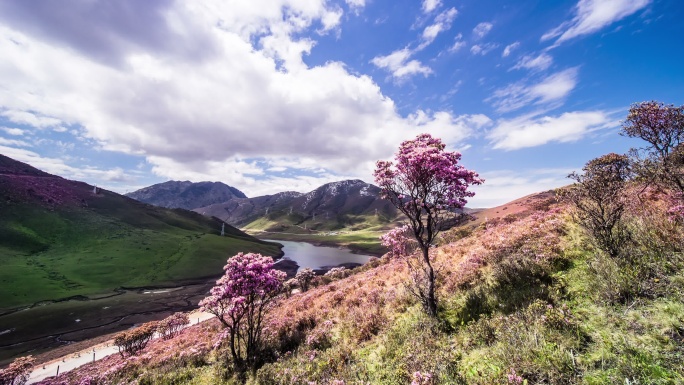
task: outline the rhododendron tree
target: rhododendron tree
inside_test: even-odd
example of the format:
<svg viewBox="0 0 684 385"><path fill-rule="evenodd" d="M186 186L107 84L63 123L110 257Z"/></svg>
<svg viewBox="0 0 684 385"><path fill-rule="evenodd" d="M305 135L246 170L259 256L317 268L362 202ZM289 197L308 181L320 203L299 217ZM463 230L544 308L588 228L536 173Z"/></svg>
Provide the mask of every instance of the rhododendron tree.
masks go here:
<svg viewBox="0 0 684 385"><path fill-rule="evenodd" d="M375 181L382 190L382 197L388 200L408 217L408 225L421 253L422 270L425 283L416 285L414 294L419 297L426 312L432 316L437 316L437 301L435 293L435 273L429 254L429 249L433 244L439 232L461 215L457 212L467 204L466 198L474 196L474 192L468 190L469 186L484 183L478 174L459 165L461 153L445 151L445 144L428 134L421 134L413 140L406 141L401 144L394 163L390 161L378 161L374 175Z"/></svg>
<svg viewBox="0 0 684 385"><path fill-rule="evenodd" d="M573 216L577 221L589 234L593 239L598 247L612 257L618 257L623 244L628 238L627 228L622 219L627 203L624 189L632 174L629 158L627 156L611 153L589 161L583 169L584 174L571 173L568 178L574 179L576 183L564 192L564 197L574 205Z"/></svg>
<svg viewBox="0 0 684 385"><path fill-rule="evenodd" d="M262 338L262 324L265 315L276 296L281 292L286 273L272 269L273 263L272 258L253 253L240 253L229 259L224 268L225 273L211 290L211 295L199 302L203 310L215 315L227 329L231 355L236 368L241 371L248 367L254 370L259 362L259 355Z"/></svg>
<svg viewBox="0 0 684 385"><path fill-rule="evenodd" d="M654 101L632 104L627 118L623 124L622 134L631 137L637 137L649 143L647 158L639 162L639 171L648 181L661 182L668 186L684 193L684 106L667 105Z"/></svg>

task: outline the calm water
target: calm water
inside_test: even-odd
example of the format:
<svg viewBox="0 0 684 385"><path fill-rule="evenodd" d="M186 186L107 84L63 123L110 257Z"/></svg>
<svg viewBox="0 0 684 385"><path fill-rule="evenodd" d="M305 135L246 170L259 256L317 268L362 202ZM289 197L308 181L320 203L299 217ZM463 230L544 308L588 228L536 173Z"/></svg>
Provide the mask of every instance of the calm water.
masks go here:
<svg viewBox="0 0 684 385"><path fill-rule="evenodd" d="M332 247L316 246L308 243L277 240L269 240L283 244L284 258L290 259L294 261L299 265L300 269L309 267L313 269L317 269L325 267L336 266L345 263L352 263L365 264L372 256L355 254L348 250Z"/></svg>

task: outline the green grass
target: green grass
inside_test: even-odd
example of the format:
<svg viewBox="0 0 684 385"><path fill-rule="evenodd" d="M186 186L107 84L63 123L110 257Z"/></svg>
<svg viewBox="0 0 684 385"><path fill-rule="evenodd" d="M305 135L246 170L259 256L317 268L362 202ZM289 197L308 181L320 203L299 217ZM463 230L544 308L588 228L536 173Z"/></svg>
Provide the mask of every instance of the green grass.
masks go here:
<svg viewBox="0 0 684 385"><path fill-rule="evenodd" d="M227 226L227 236L220 237L220 221L182 210L169 210L142 204L114 194L95 198L87 208L63 207L53 210L36 205L14 204L0 207L3 223L0 228L0 261L3 267L0 271L0 284L4 295L0 297L0 308L12 308L46 300L55 300L78 295L89 295L107 292L119 287L133 287L163 285L172 285L181 281L220 275L227 258L239 252L257 252L267 255L279 255L279 248L275 245L262 242Z"/></svg>

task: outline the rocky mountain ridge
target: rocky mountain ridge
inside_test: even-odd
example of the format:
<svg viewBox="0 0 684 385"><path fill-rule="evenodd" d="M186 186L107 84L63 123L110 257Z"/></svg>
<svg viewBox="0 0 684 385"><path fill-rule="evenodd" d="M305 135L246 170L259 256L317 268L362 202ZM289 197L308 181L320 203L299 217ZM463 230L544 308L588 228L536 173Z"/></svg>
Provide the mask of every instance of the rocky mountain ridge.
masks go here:
<svg viewBox="0 0 684 385"><path fill-rule="evenodd" d="M246 198L245 194L237 189L220 182L167 181L165 182L146 187L125 195L139 201L157 206L169 208L181 208L189 210L214 204L228 201L235 198Z"/></svg>

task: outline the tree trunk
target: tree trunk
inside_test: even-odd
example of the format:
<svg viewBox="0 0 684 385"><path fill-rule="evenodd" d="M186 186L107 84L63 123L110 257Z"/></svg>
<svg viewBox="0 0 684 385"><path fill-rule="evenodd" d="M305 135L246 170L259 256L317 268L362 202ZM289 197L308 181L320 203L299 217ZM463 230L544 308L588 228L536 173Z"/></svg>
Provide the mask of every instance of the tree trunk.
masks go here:
<svg viewBox="0 0 684 385"><path fill-rule="evenodd" d="M425 303L425 309L429 316L436 318L437 316L437 303L435 291L435 275L434 270L430 262L429 257L429 246L422 249L424 263L426 264L427 268L426 274L427 282L427 298L424 299Z"/></svg>

